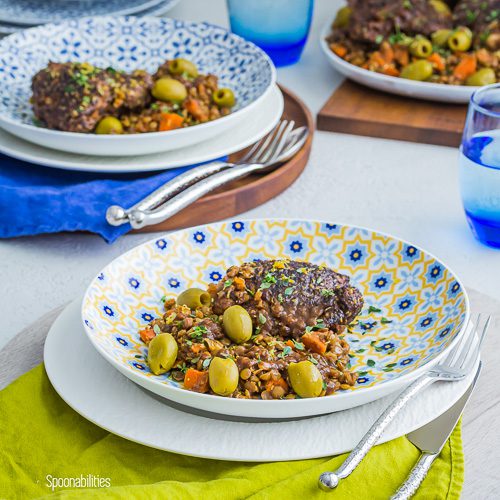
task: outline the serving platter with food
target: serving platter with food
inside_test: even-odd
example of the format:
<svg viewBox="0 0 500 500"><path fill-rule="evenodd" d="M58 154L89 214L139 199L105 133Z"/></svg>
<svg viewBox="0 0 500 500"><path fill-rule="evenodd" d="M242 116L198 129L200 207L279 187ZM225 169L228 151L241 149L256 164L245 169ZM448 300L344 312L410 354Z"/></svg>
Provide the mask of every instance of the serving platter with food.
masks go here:
<svg viewBox="0 0 500 500"><path fill-rule="evenodd" d="M221 134L252 116L253 112L275 85L275 69L268 57L260 48L221 28L204 23L189 23L164 18L94 17L33 28L0 40L0 55L5 61L5 69L0 76L0 126L12 134L45 147L86 155L121 156L148 154L190 146Z"/></svg>
<svg viewBox="0 0 500 500"><path fill-rule="evenodd" d="M460 338L469 313L467 297L459 281L446 266L426 252L393 237L351 226L311 221L277 220L254 220L215 224L179 231L141 245L113 261L91 283L82 302L82 322L89 339L103 357L128 378L152 392L180 404L216 413L248 417L278 418L308 416L343 410L373 401L400 389L439 361Z"/></svg>
<svg viewBox="0 0 500 500"><path fill-rule="evenodd" d="M321 34L321 46L329 61L338 71L357 82L387 92L446 102L467 102L474 91L480 86L497 82L500 78L500 32L498 3L494 0L479 2L464 0L456 2L446 2L439 0L402 0L395 2L375 2L368 6L357 0L352 0L338 11L333 22L326 25Z"/></svg>

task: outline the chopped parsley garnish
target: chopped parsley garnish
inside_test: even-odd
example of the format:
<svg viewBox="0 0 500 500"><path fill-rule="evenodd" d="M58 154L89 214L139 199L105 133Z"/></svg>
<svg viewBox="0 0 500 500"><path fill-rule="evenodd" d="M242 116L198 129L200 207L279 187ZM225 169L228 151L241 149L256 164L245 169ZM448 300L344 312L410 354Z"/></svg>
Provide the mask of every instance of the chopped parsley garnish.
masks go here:
<svg viewBox="0 0 500 500"><path fill-rule="evenodd" d="M198 356L192 359L191 360L190 362L193 364L195 364L199 361L200 357Z"/></svg>
<svg viewBox="0 0 500 500"><path fill-rule="evenodd" d="M202 339L204 334L208 332L207 328L204 326L196 326L192 328L190 334L188 335L192 338L198 339Z"/></svg>
<svg viewBox="0 0 500 500"><path fill-rule="evenodd" d="M185 362L183 362L178 369L179 370L183 373L187 373L186 372L188 368Z"/></svg>
<svg viewBox="0 0 500 500"><path fill-rule="evenodd" d="M380 313L381 311L382 310L373 306L369 306L368 313Z"/></svg>
<svg viewBox="0 0 500 500"><path fill-rule="evenodd" d="M224 286L223 289L225 289L232 285L233 281L232 279L229 279L224 282Z"/></svg>
<svg viewBox="0 0 500 500"><path fill-rule="evenodd" d="M413 8L411 1L409 0L404 0L403 2L403 6L404 8L409 10Z"/></svg>
<svg viewBox="0 0 500 500"><path fill-rule="evenodd" d="M292 294L294 290L294 287L287 287L284 292L286 296L288 296Z"/></svg>
<svg viewBox="0 0 500 500"><path fill-rule="evenodd" d="M313 326L307 326L306 328L306 332L308 333L312 331L326 328L326 326L323 319L319 319L315 322L317 323Z"/></svg>
<svg viewBox="0 0 500 500"><path fill-rule="evenodd" d="M304 350L304 345L300 342L296 342L298 341L293 340L294 347L298 350Z"/></svg>
<svg viewBox="0 0 500 500"><path fill-rule="evenodd" d="M167 298L166 295L163 295L160 299L161 302L164 303L165 303Z"/></svg>
<svg viewBox="0 0 500 500"><path fill-rule="evenodd" d="M318 362L311 354L308 358L309 361L316 365L318 364Z"/></svg>
<svg viewBox="0 0 500 500"><path fill-rule="evenodd" d="M292 353L292 348L289 346L285 346L281 354L278 355L278 357L283 358L288 355Z"/></svg>
<svg viewBox="0 0 500 500"><path fill-rule="evenodd" d="M322 288L321 294L322 296L327 298L335 295L335 292L333 290L323 289Z"/></svg>
<svg viewBox="0 0 500 500"><path fill-rule="evenodd" d="M467 10L466 15L466 21L469 23L473 23L475 20L478 14L471 10Z"/></svg>
<svg viewBox="0 0 500 500"><path fill-rule="evenodd" d="M381 324L385 324L392 323L392 320L390 320L384 317L382 317L381 320Z"/></svg>
<svg viewBox="0 0 500 500"><path fill-rule="evenodd" d="M265 324L267 320L265 316L261 313L259 313L259 318L258 316L259 322L259 323L264 324Z"/></svg>
<svg viewBox="0 0 500 500"><path fill-rule="evenodd" d="M153 329L154 333L158 335L162 333L160 328L156 323L153 327Z"/></svg>
<svg viewBox="0 0 500 500"><path fill-rule="evenodd" d="M264 278L259 288L259 290L264 290L269 288L278 281L277 280L276 278L272 273L268 272Z"/></svg>
<svg viewBox="0 0 500 500"><path fill-rule="evenodd" d="M379 34L375 39L375 43L377 44L381 44L384 38L383 35Z"/></svg>
<svg viewBox="0 0 500 500"><path fill-rule="evenodd" d="M283 295L281 294L282 293L278 294L278 300L281 304L284 300Z"/></svg>
<svg viewBox="0 0 500 500"><path fill-rule="evenodd" d="M152 110L156 110L159 109L159 105L156 103L152 103L150 107L151 107Z"/></svg>
<svg viewBox="0 0 500 500"><path fill-rule="evenodd" d="M204 360L202 364L203 369L207 369L209 366L211 362L212 358L208 358Z"/></svg>
<svg viewBox="0 0 500 500"><path fill-rule="evenodd" d="M327 388L327 383L324 381L323 380L322 387L325 392Z"/></svg>

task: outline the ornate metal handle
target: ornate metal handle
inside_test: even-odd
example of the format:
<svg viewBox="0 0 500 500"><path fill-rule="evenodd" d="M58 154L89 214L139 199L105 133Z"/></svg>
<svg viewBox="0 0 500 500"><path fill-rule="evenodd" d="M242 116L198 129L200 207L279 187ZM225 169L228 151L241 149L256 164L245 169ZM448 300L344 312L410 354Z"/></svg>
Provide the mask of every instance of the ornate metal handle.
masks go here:
<svg viewBox="0 0 500 500"><path fill-rule="evenodd" d="M418 461L411 471L408 477L391 498L391 500L406 500L411 498L417 490L427 474L433 462L439 454L423 453Z"/></svg>
<svg viewBox="0 0 500 500"><path fill-rule="evenodd" d="M152 211L145 211L138 209L132 210L129 215L131 226L136 229L149 225L161 222L171 217L201 197L221 186L230 182L246 176L253 172L263 168L263 164L250 164L248 165L238 165L214 174L192 185L166 202L159 209Z"/></svg>
<svg viewBox="0 0 500 500"><path fill-rule="evenodd" d="M106 213L106 219L108 223L114 226L118 226L129 222L131 212L135 210L140 210L142 211L151 210L156 206L172 197L193 184L202 180L207 177L224 169L233 166L233 164L218 161L214 161L191 169L176 177L151 193L139 202L128 209L115 205L109 207Z"/></svg>
<svg viewBox="0 0 500 500"><path fill-rule="evenodd" d="M403 391L380 416L375 422L339 468L333 472L324 472L319 479L319 487L325 491L328 491L335 488L341 479L348 477L355 469L379 439L385 429L404 406L421 390L435 381L436 379L425 374L419 378Z"/></svg>

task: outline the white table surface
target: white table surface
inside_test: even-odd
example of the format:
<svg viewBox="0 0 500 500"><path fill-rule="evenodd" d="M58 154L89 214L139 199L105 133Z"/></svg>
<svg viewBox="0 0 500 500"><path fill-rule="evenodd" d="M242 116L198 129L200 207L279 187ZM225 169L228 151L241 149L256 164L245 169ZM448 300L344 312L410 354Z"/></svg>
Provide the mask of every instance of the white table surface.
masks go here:
<svg viewBox="0 0 500 500"><path fill-rule="evenodd" d="M323 132L316 132L309 166L297 182L282 195L260 207L244 214L240 217L289 217L325 219L365 226L399 236L428 250L448 264L463 280L465 284L500 300L500 251L488 248L475 241L468 229L463 213L458 190L457 149ZM0 242L0 348L21 329L43 314L81 293L90 279L109 261L124 251L155 235L127 235L111 246L106 243L100 237L86 234L63 234L20 238ZM342 79L327 63L320 50L318 40L320 27L332 17L340 1L317 0L311 35L305 51L299 64L278 70L278 80L301 96L315 114ZM169 13L176 18L207 21L222 25L228 25L224 0L184 0Z"/></svg>

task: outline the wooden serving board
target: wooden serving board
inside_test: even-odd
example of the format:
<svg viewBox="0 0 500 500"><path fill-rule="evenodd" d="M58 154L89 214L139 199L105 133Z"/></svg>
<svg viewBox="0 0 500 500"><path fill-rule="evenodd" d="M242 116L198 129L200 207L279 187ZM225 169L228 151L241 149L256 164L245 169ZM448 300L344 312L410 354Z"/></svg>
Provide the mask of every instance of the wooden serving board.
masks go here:
<svg viewBox="0 0 500 500"><path fill-rule="evenodd" d="M456 147L460 144L467 111L467 105L432 102L385 93L345 80L336 90L328 100L318 114L317 121L318 130L337 132L366 136Z"/></svg>
<svg viewBox="0 0 500 500"><path fill-rule="evenodd" d="M282 118L295 121L296 126L307 126L309 130L309 135L302 149L290 160L275 171L262 175L252 175L246 178L238 180L200 199L171 218L159 224L146 227L134 232L149 232L162 231L183 228L212 222L232 217L256 207L275 197L286 189L297 179L304 169L309 158L314 130L314 121L310 111L298 97L285 88L280 86L284 99L284 110ZM242 150L229 156L229 161L234 161L243 156L246 150Z"/></svg>

